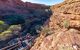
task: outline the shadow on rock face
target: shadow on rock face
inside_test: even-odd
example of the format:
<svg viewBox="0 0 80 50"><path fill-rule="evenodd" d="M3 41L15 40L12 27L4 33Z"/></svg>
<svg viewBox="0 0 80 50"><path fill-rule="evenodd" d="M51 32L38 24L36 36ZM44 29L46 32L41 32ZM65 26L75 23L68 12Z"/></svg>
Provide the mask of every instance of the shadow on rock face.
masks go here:
<svg viewBox="0 0 80 50"><path fill-rule="evenodd" d="M35 31L37 30L41 30L41 26L49 19L52 14L52 11L49 9L46 9L42 10L38 10L33 12L33 17L35 17L30 20L31 22L28 24L24 23L26 24L23 24L22 28L24 29L22 29L23 35L24 35L28 33L30 33L31 35L35 35L39 34Z"/></svg>
<svg viewBox="0 0 80 50"><path fill-rule="evenodd" d="M19 15L17 14L17 15L13 14L13 15L5 15L1 17L0 20L3 20L5 23L8 24L10 27L11 25L18 25L19 24L21 25L21 30L20 33L21 33L21 36L25 36L27 33L30 33L31 35L35 36L39 34L36 30L41 30L41 28L40 28L50 17L52 15L52 13L50 9L42 9L42 10L41 9L40 10L38 9L38 10L34 10L33 12L31 12L31 14L26 14L26 18L24 14L23 16L19 14ZM2 44L0 44L0 48L4 47L4 45L3 44L6 44L5 46L7 45L7 42L9 42L10 40L14 39L15 37L14 38L11 38L9 40L5 40L5 41L0 41ZM27 15L29 15L28 17ZM31 17L29 17L30 15ZM32 16L31 16L32 15ZM29 21L28 21L29 20ZM18 36L19 37L19 36Z"/></svg>

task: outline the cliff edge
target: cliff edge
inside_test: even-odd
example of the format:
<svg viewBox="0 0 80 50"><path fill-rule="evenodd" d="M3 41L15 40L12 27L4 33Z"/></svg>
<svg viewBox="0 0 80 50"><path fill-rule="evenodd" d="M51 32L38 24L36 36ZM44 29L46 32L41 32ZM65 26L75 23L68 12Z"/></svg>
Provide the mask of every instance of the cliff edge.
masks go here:
<svg viewBox="0 0 80 50"><path fill-rule="evenodd" d="M46 26L44 26L42 32L41 30L41 35L37 38L35 43L33 47L32 46L31 50L80 50L80 0L65 0L65 1L59 4L53 5L51 8L51 9L53 13L53 14L48 21L47 25L43 24Z"/></svg>

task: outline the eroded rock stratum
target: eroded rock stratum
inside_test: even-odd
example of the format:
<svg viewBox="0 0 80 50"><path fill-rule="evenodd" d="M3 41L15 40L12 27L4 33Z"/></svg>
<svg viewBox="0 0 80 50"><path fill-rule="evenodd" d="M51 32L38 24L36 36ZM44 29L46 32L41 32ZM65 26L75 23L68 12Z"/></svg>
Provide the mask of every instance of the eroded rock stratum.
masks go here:
<svg viewBox="0 0 80 50"><path fill-rule="evenodd" d="M32 46L31 50L80 50L80 0L65 0L64 2L53 6L51 8L53 12L53 15L49 18L51 19L47 21L49 21L47 25L45 26L47 26L46 29L43 30L49 29L48 30L47 32L44 32L42 29L40 37L37 38L35 43L33 47Z"/></svg>

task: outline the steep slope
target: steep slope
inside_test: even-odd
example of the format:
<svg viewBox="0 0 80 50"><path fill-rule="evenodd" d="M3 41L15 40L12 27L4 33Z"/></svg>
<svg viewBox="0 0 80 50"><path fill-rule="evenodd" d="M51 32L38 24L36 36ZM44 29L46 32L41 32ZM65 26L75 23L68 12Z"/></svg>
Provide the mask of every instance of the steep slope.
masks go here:
<svg viewBox="0 0 80 50"><path fill-rule="evenodd" d="M53 10L53 14L50 18L50 20L48 20L48 22L46 26L46 29L45 26L44 24L44 28L41 32L41 33L40 37L37 38L35 43L33 47L32 46L31 50L80 50L80 0L66 0L62 3L58 4L51 7L52 12Z"/></svg>

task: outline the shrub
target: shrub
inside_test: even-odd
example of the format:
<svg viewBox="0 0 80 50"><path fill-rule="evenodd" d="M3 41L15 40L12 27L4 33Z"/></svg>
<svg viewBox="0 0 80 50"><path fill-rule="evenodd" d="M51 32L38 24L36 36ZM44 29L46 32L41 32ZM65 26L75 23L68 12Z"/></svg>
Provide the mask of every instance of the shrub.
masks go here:
<svg viewBox="0 0 80 50"><path fill-rule="evenodd" d="M70 27L69 26L69 21L68 20L64 20L63 22L63 26L66 28Z"/></svg>
<svg viewBox="0 0 80 50"><path fill-rule="evenodd" d="M21 25L11 25L8 30L14 31L18 31L21 30Z"/></svg>
<svg viewBox="0 0 80 50"><path fill-rule="evenodd" d="M11 37L12 35L12 31L8 30L6 31L5 31L1 33L0 34L0 41L5 40Z"/></svg>
<svg viewBox="0 0 80 50"><path fill-rule="evenodd" d="M14 25L25 23L24 17L22 15L18 15L17 14L13 15L7 15L3 16L3 19L7 24Z"/></svg>
<svg viewBox="0 0 80 50"><path fill-rule="evenodd" d="M8 29L9 25L7 23L6 25L4 21L0 21L0 32L2 32L7 29Z"/></svg>
<svg viewBox="0 0 80 50"><path fill-rule="evenodd" d="M54 33L53 30L52 30L47 26L43 26L45 27L40 27L42 28L42 32L46 34L47 35L45 36L50 35Z"/></svg>
<svg viewBox="0 0 80 50"><path fill-rule="evenodd" d="M5 22L1 20L0 21L0 25L3 25Z"/></svg>
<svg viewBox="0 0 80 50"><path fill-rule="evenodd" d="M0 40L5 40L10 38L14 35L18 35L19 31L21 30L21 26L19 25L11 25L8 29L0 33Z"/></svg>

